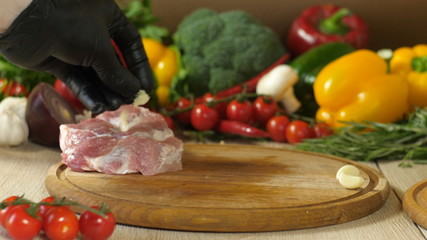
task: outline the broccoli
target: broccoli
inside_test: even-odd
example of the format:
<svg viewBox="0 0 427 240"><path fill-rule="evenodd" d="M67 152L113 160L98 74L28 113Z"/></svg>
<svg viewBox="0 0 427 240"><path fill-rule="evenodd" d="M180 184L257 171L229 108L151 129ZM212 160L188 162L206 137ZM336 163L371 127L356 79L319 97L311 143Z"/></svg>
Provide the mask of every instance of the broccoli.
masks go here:
<svg viewBox="0 0 427 240"><path fill-rule="evenodd" d="M182 58L182 67L186 73L183 78L175 81L180 81L172 85L178 87L173 90L179 95L193 94L195 96L199 96L207 92L215 93L221 90L231 87L248 80L264 70L272 64L287 51L278 36L269 28L262 24L248 13L240 10L236 10L219 13L213 10L204 8L197 10L182 20L174 34L174 40L176 45L181 52ZM184 89L190 92L179 92ZM178 86L185 83L186 87Z"/></svg>

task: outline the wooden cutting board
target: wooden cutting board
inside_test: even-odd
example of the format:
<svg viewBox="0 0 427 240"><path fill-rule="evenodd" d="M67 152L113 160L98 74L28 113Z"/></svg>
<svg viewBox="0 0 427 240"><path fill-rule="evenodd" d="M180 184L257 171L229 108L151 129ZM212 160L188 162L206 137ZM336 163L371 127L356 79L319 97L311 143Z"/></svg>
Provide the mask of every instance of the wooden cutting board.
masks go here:
<svg viewBox="0 0 427 240"><path fill-rule="evenodd" d="M427 229L427 179L414 185L407 190L404 195L403 200L403 208L405 211L411 218L414 222L423 227Z"/></svg>
<svg viewBox="0 0 427 240"><path fill-rule="evenodd" d="M91 172L80 173L72 171L60 162L50 168L45 182L48 192L52 195L63 197L88 205L107 203L116 217L119 223L155 228L198 231L231 232L254 232L299 229L338 224L364 217L378 210L387 200L389 193L389 186L387 181L379 172L359 163L335 157L281 148L246 145L186 144L184 148L182 171L150 176L144 176L139 174L119 175L109 175ZM337 170L345 164L353 164L360 169L365 182L360 189L350 190L343 188L335 178Z"/></svg>

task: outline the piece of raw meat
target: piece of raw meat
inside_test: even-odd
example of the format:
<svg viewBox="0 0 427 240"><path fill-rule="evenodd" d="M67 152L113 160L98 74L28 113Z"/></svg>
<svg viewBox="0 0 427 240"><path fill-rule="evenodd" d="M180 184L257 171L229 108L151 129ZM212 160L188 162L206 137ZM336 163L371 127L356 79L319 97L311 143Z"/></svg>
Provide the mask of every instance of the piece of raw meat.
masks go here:
<svg viewBox="0 0 427 240"><path fill-rule="evenodd" d="M182 170L182 164L181 160L183 149L183 145L182 141L174 136L173 131L169 129L165 121L161 115L150 111L148 109L131 105L125 105L114 111L107 111L95 117L81 122L77 124L65 124L60 126L60 144L62 161L74 171L96 171L108 174L123 174L140 172L144 175L153 175L165 172Z"/></svg>

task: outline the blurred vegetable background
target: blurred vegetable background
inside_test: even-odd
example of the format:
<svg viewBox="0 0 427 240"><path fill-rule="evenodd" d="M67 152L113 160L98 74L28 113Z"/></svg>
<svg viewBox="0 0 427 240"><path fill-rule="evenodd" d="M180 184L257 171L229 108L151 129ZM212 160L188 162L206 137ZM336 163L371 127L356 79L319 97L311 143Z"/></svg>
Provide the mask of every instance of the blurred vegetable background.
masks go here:
<svg viewBox="0 0 427 240"><path fill-rule="evenodd" d="M213 9L199 8L182 18L173 32L159 25L150 0L131 0L122 10L139 31L156 80L154 90L150 93L151 99L147 107L163 115L169 126L180 132L184 138L210 139L215 140L236 138L263 141L272 141L294 144L307 151L321 151L330 154L344 156L358 160L389 159L395 157L427 157L423 148L423 138L410 137L400 131L423 133L425 126L411 123L425 115L427 84L427 45L421 44L411 47L403 46L396 49L384 49L379 53L368 49L371 34L369 26L362 17L348 8L331 4L314 5L302 10L291 23L285 36L281 36L248 12L241 10L218 11ZM43 86L33 94L27 105L27 121L60 123L65 119L81 119L76 114L87 114L85 108L60 80L48 74L24 70L8 62L0 56L0 99L10 96L28 97L40 83L54 86L54 88ZM380 149L388 149L394 146L402 151L379 150L373 153L367 145L359 144L358 153L365 154L364 158L344 148L332 151L342 139L348 140L349 147L359 140L377 144L375 135L385 143L391 144ZM62 109L69 109L66 115L50 104L48 98L54 95ZM50 145L55 145L56 131L51 131L50 138ZM29 124L30 136L34 128L45 129L38 125ZM386 134L394 134L402 140L391 139ZM33 99L42 99L42 105L36 105ZM122 56L117 50L117 58Z"/></svg>

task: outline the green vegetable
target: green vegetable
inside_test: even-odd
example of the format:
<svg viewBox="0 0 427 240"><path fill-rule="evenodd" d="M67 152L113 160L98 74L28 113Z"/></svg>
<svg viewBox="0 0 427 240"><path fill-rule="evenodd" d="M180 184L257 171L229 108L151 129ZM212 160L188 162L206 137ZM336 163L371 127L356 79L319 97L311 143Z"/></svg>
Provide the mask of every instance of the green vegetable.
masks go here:
<svg viewBox="0 0 427 240"><path fill-rule="evenodd" d="M183 19L174 35L175 43L182 53L182 63L186 74L181 78L176 79L179 83L171 84L176 87L172 90L179 95L191 95L199 96L207 92L214 93L224 89L229 88L245 81L253 77L264 70L272 64L287 51L278 36L269 28L263 25L246 12L238 10L230 11L219 13L209 9L199 9L194 12Z"/></svg>
<svg viewBox="0 0 427 240"><path fill-rule="evenodd" d="M307 151L323 153L360 161L389 160L396 160L403 159L404 161L400 166L408 166L408 160L414 160L415 163L427 163L427 108L419 108L411 114L407 120L402 122L389 124L374 122L357 123L353 122L347 123L351 126L342 129L336 134L323 138L307 139L302 143L296 146L297 149Z"/></svg>
<svg viewBox="0 0 427 240"><path fill-rule="evenodd" d="M35 71L27 70L17 66L7 61L4 57L0 55L0 78L4 78L8 80L8 81L12 81L17 82L24 85L26 89L30 92L37 84L41 82L45 82L51 84L55 81L55 77L52 75L47 73Z"/></svg>
<svg viewBox="0 0 427 240"><path fill-rule="evenodd" d="M166 28L156 25L159 19L153 14L152 9L151 0L133 0L128 3L126 7L122 9L125 15L129 20L138 30L141 36L154 39L161 41L162 40L170 35L169 31Z"/></svg>
<svg viewBox="0 0 427 240"><path fill-rule="evenodd" d="M313 85L316 77L319 72L323 68L329 63L338 58L355 50L352 46L346 43L336 42L328 43L315 47L299 56L291 62L290 66L298 72L299 79L297 83L294 87L295 94L302 104L299 114L309 117L314 117L318 107L314 97L313 89Z"/></svg>

